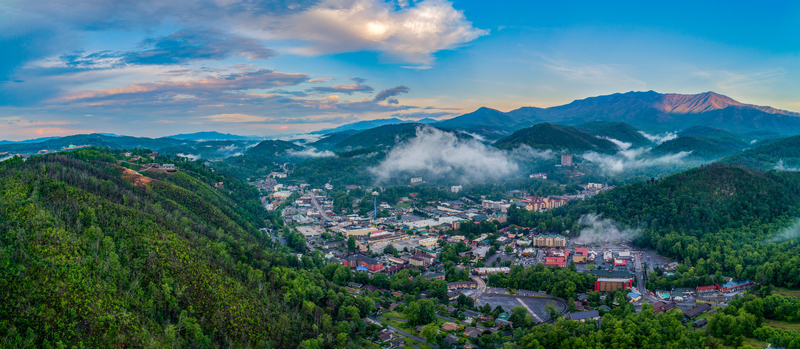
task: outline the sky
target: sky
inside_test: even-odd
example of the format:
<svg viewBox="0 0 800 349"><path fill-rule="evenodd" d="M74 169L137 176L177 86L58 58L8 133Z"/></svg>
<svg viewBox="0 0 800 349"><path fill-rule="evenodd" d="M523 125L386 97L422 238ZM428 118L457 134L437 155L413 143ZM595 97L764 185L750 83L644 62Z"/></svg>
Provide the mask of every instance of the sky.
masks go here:
<svg viewBox="0 0 800 349"><path fill-rule="evenodd" d="M485 106L506 112L523 106L550 107L593 96L623 92L652 90L663 93L696 93L713 91L747 103L800 112L800 4L795 1L674 1L666 2L618 1L611 4L596 1L358 0L204 0L200 1L6 0L0 4L0 139L17 140L98 132L151 137L205 131L269 137L314 131L357 121L395 117L410 121L424 118L447 119Z"/></svg>

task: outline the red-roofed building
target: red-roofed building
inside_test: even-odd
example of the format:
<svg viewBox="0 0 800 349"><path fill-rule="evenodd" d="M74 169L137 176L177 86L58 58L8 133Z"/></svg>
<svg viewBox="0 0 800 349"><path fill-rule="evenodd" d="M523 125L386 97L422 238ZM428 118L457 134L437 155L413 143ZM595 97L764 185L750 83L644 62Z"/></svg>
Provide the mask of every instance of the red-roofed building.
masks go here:
<svg viewBox="0 0 800 349"><path fill-rule="evenodd" d="M380 261L360 254L356 254L346 257L342 262L343 265L351 267L357 267L362 266L366 268L371 271L377 271L383 269L383 265Z"/></svg>
<svg viewBox="0 0 800 349"><path fill-rule="evenodd" d="M545 257L545 266L553 266L557 267L564 268L568 265L567 264L565 260L565 257L559 256L547 256L549 257Z"/></svg>
<svg viewBox="0 0 800 349"><path fill-rule="evenodd" d="M627 264L628 263L624 260L620 259L615 259L614 261L614 265L617 266L626 266Z"/></svg>
<svg viewBox="0 0 800 349"><path fill-rule="evenodd" d="M573 262L576 263L585 263L587 262L588 254L588 248L576 248L575 250L575 254L573 257Z"/></svg>

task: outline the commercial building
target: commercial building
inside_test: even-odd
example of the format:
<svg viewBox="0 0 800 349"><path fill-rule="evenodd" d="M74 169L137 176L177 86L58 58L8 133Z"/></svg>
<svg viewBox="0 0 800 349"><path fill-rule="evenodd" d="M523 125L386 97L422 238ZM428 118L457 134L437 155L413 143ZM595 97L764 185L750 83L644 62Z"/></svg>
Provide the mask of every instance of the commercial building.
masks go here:
<svg viewBox="0 0 800 349"><path fill-rule="evenodd" d="M543 197L532 196L520 201L525 204L526 210L533 211L537 211L557 208L562 206L566 204L569 200L564 198L558 197L553 196Z"/></svg>
<svg viewBox="0 0 800 349"><path fill-rule="evenodd" d="M576 263L586 263L589 254L589 250L586 248L577 248L575 249L575 253L573 256L573 262Z"/></svg>
<svg viewBox="0 0 800 349"><path fill-rule="evenodd" d="M534 246L539 247L566 247L566 238L561 236L553 235L540 235L532 238L530 243Z"/></svg>
<svg viewBox="0 0 800 349"><path fill-rule="evenodd" d="M424 254L437 258L442 251L441 249L437 248L426 248L419 246L418 246L414 248L414 252L416 253L420 253Z"/></svg>
<svg viewBox="0 0 800 349"><path fill-rule="evenodd" d="M300 226L296 227L297 231L307 238L311 238L320 236L322 232L321 228L317 226Z"/></svg>
<svg viewBox="0 0 800 349"><path fill-rule="evenodd" d="M585 311L581 312L571 313L568 315L570 320L579 321L583 322L587 320L599 320L600 318L599 312L596 310L591 310L589 311Z"/></svg>
<svg viewBox="0 0 800 349"><path fill-rule="evenodd" d="M424 247L428 247L435 246L438 242L438 238L434 237L430 237L432 238L425 238L418 241L419 245L423 246Z"/></svg>
<svg viewBox="0 0 800 349"><path fill-rule="evenodd" d="M619 288L622 288L624 290L630 289L633 285L633 279L619 279L603 278L599 278L595 283L594 287L594 291L606 292L611 291L615 291Z"/></svg>
<svg viewBox="0 0 800 349"><path fill-rule="evenodd" d="M753 286L754 282L747 280L741 281L733 281L725 283L721 287L721 292L726 293L734 292L738 292L749 288Z"/></svg>
<svg viewBox="0 0 800 349"><path fill-rule="evenodd" d="M572 166L573 164L573 155L569 154L571 155L562 155L561 158L561 165L564 166Z"/></svg>
<svg viewBox="0 0 800 349"><path fill-rule="evenodd" d="M452 282L447 284L447 286L448 290L461 289L477 289L478 285L478 283L473 281L464 281L460 282Z"/></svg>
<svg viewBox="0 0 800 349"><path fill-rule="evenodd" d="M342 264L349 267L354 268L361 266L371 271L378 271L383 268L383 264L379 261L375 259L362 255L358 254L354 254L346 257L342 260Z"/></svg>
<svg viewBox="0 0 800 349"><path fill-rule="evenodd" d="M380 229L370 227L368 228L363 228L349 229L351 230L345 229L341 230L341 231L345 237L354 236L361 236L366 235L379 230Z"/></svg>
<svg viewBox="0 0 800 349"><path fill-rule="evenodd" d="M545 266L553 266L561 268L566 268L567 264L564 256L549 256L545 257Z"/></svg>
<svg viewBox="0 0 800 349"><path fill-rule="evenodd" d="M713 307L710 303L703 303L689 310L684 313L684 316L689 319L693 319L706 311L707 311Z"/></svg>

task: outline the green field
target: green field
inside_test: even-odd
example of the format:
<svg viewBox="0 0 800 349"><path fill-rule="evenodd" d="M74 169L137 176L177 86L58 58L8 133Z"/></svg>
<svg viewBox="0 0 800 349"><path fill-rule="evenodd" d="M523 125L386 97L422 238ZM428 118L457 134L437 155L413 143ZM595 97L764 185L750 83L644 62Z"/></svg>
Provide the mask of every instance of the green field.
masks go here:
<svg viewBox="0 0 800 349"><path fill-rule="evenodd" d="M771 327L798 332L800 332L800 323L774 320L768 320L764 319L764 324Z"/></svg>
<svg viewBox="0 0 800 349"><path fill-rule="evenodd" d="M800 298L800 289L791 289L787 288L777 287L773 291L781 295L786 296L798 298Z"/></svg>

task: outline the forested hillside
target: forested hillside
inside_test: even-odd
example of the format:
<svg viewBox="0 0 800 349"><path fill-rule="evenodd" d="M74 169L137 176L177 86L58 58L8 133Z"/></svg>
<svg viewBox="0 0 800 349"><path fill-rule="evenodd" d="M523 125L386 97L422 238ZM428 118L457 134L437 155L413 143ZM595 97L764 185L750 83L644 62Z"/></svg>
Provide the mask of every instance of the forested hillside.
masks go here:
<svg viewBox="0 0 800 349"><path fill-rule="evenodd" d="M321 261L297 258L274 249L271 239L257 228L282 222L268 215L259 203L256 189L229 177L206 171L203 167L181 162L179 173L144 177L114 164L114 155L106 150L82 150L71 153L32 157L23 162L18 158L0 163L0 290L0 346L17 348L88 347L232 347L294 348L306 338L347 346L370 307L343 314L337 311L344 304L356 304L353 296L343 294L320 274L300 268L321 265ZM210 183L224 182L224 188L213 188Z"/></svg>
<svg viewBox="0 0 800 349"><path fill-rule="evenodd" d="M660 179L620 187L597 195L587 201L577 201L554 211L553 215L568 215L576 219L584 214L595 213L641 231L636 244L652 248L711 274L719 272L738 278L750 278L760 283L791 287L800 287L800 270L795 266L800 265L800 248L790 231L783 234L800 216L800 173L788 172L759 172L740 167L714 164L701 167ZM511 222L527 226L536 226L542 219L541 214L515 210L510 215Z"/></svg>
<svg viewBox="0 0 800 349"><path fill-rule="evenodd" d="M516 131L511 135L498 140L494 145L501 149L511 149L522 145L526 145L536 149L570 150L573 151L593 151L606 153L618 150L617 146L609 140L598 138L587 132L574 127L549 124L550 123L541 123L534 126Z"/></svg>
<svg viewBox="0 0 800 349"><path fill-rule="evenodd" d="M792 169L796 171L800 166L800 136L795 136L767 142L750 149L745 150L722 159L721 162L738 164L761 170L778 169Z"/></svg>

